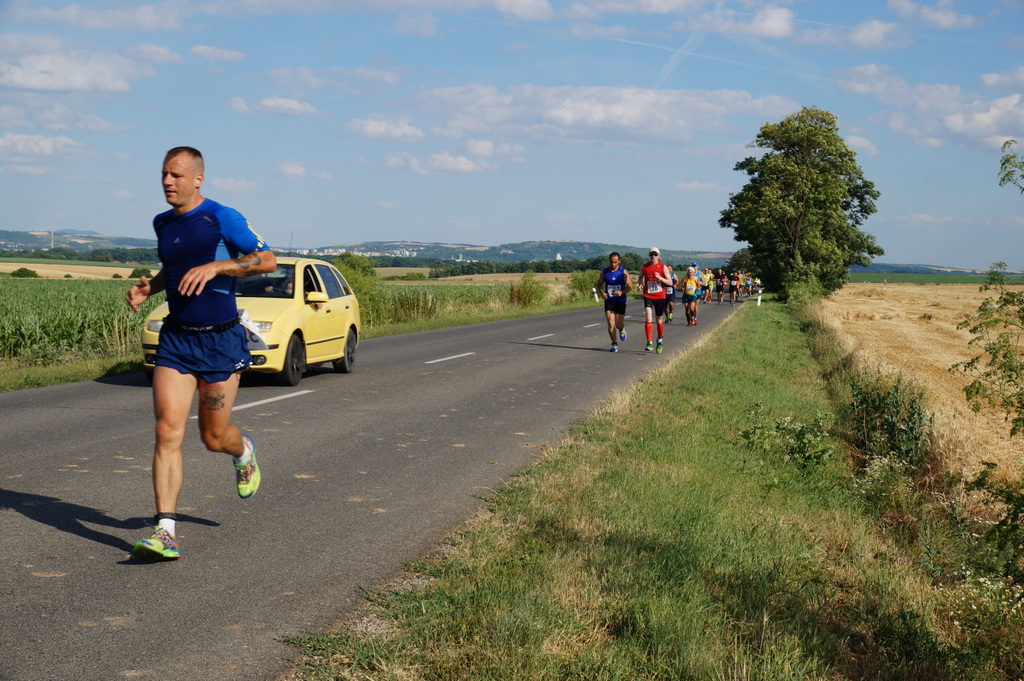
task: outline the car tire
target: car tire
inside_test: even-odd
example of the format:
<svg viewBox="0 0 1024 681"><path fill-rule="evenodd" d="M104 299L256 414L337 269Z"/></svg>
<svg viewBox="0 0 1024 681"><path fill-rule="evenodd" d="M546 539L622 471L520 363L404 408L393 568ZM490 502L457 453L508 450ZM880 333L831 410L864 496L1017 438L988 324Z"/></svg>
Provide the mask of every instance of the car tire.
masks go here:
<svg viewBox="0 0 1024 681"><path fill-rule="evenodd" d="M351 327L348 331L346 338L344 356L332 361L335 372L348 374L352 372L354 368L355 355L357 342L355 327Z"/></svg>
<svg viewBox="0 0 1024 681"><path fill-rule="evenodd" d="M298 334L293 334L290 339L287 348L283 370L274 375L277 381L280 385L292 386L297 385L300 381L306 366L305 350L303 342Z"/></svg>

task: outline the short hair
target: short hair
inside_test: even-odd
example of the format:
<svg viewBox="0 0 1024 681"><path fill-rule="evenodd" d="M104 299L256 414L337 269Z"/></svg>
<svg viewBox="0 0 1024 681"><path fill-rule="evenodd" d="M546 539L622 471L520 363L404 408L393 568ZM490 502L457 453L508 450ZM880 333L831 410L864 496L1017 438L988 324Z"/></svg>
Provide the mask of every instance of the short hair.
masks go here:
<svg viewBox="0 0 1024 681"><path fill-rule="evenodd" d="M617 252L611 252L608 257L610 259L609 260L613 257L619 257L621 261L621 255Z"/></svg>
<svg viewBox="0 0 1024 681"><path fill-rule="evenodd" d="M164 158L165 162L181 154L185 154L191 157L196 167L197 174L203 174L205 169L203 156L199 150L190 146L179 146L168 150Z"/></svg>

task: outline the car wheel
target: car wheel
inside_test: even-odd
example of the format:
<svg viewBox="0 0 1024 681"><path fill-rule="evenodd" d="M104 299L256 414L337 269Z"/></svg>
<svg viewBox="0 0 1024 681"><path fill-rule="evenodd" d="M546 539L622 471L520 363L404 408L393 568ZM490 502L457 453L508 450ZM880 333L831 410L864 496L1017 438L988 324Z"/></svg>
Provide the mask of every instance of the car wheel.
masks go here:
<svg viewBox="0 0 1024 681"><path fill-rule="evenodd" d="M345 351L342 357L332 361L333 366L336 372L343 373L352 373L354 366L357 339L356 338L356 332L354 328L350 328L346 338Z"/></svg>
<svg viewBox="0 0 1024 681"><path fill-rule="evenodd" d="M284 367L279 373L275 374L276 379L280 384L288 386L296 386L300 381L305 368L305 351L303 343L298 334L293 334L288 344Z"/></svg>

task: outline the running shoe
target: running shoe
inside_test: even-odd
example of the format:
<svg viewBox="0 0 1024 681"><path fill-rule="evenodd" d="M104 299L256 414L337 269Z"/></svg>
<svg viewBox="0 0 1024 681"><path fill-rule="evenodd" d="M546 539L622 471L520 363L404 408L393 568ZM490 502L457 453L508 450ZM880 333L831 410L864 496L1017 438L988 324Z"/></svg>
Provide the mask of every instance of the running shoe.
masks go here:
<svg viewBox="0 0 1024 681"><path fill-rule="evenodd" d="M619 337L621 341L625 341L627 337L627 333L625 329L621 329L620 332Z"/></svg>
<svg viewBox="0 0 1024 681"><path fill-rule="evenodd" d="M671 322L673 318L673 317L672 313L667 313L667 321Z"/></svg>
<svg viewBox="0 0 1024 681"><path fill-rule="evenodd" d="M656 352L660 355L663 351L663 344L661 340L659 340L656 345Z"/></svg>
<svg viewBox="0 0 1024 681"><path fill-rule="evenodd" d="M645 347L645 351L649 352L653 350L653 344L650 342L648 342Z"/></svg>
<svg viewBox="0 0 1024 681"><path fill-rule="evenodd" d="M153 535L148 539L140 540L134 544L132 553L138 559L146 561L175 560L181 557L180 549L176 537L172 535L163 527L157 527Z"/></svg>
<svg viewBox="0 0 1024 681"><path fill-rule="evenodd" d="M611 347L610 352L618 352L619 348L617 343L612 343Z"/></svg>
<svg viewBox="0 0 1024 681"><path fill-rule="evenodd" d="M260 485L261 479L260 469L256 460L256 445L253 437L248 434L243 434L242 438L248 444L248 448L251 454L249 462L243 465L235 464L237 494L244 499L249 498L255 494Z"/></svg>

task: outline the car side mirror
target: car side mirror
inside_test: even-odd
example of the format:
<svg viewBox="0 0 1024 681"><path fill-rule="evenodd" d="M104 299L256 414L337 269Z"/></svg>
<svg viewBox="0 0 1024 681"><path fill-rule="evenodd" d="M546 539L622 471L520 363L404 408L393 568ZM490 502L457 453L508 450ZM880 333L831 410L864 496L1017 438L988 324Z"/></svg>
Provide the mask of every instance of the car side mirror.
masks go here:
<svg viewBox="0 0 1024 681"><path fill-rule="evenodd" d="M323 303L327 303L329 299L328 295L324 292L315 291L306 293L305 298L306 302L312 304Z"/></svg>

